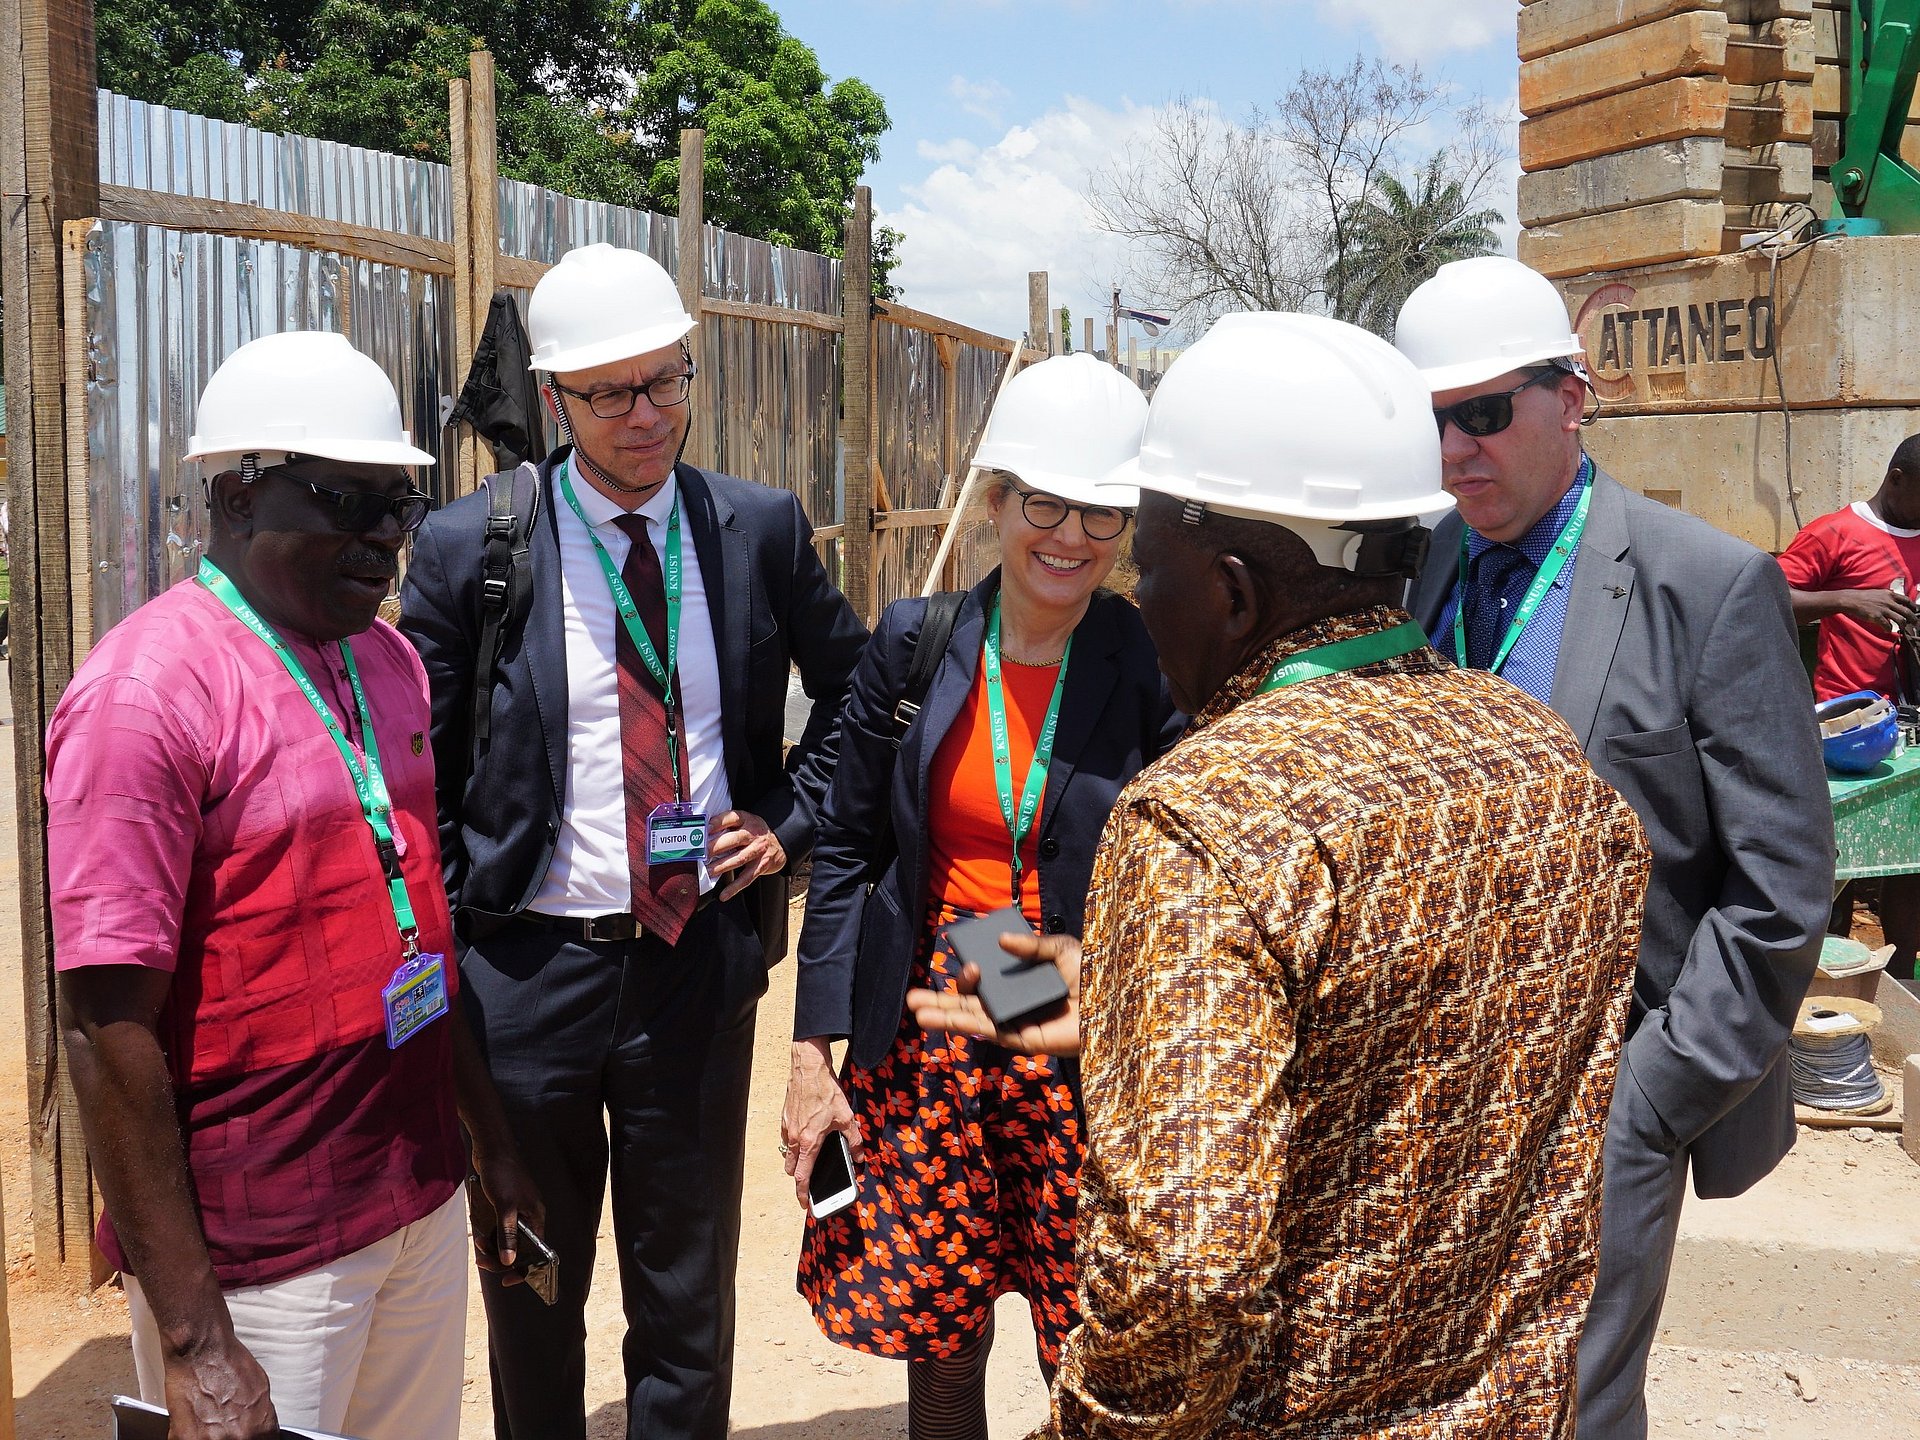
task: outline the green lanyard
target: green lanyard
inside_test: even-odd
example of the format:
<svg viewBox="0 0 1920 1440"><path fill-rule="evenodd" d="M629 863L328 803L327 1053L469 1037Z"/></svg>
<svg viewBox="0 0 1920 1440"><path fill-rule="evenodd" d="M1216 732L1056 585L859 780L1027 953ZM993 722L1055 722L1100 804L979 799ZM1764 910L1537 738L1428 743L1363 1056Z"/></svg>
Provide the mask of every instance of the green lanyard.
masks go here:
<svg viewBox="0 0 1920 1440"><path fill-rule="evenodd" d="M593 525L584 512L570 482L570 464L563 462L557 472L561 493L586 530L607 581L620 618L650 674L662 686L666 723L669 766L674 779L676 800L683 799L678 754L678 727L675 720L674 678L677 674L678 635L683 593L683 569L680 512L677 492L667 522L663 575L668 627L667 656L664 667L639 616L630 591Z"/></svg>
<svg viewBox="0 0 1920 1440"><path fill-rule="evenodd" d="M391 801L381 768L373 722L349 643L344 639L337 642L357 708L365 752L364 765L300 661L210 558L201 558L197 579L269 648L284 667L323 724L348 769L364 817L375 838L406 959L418 954L416 917L405 886L391 824Z"/></svg>
<svg viewBox="0 0 1920 1440"><path fill-rule="evenodd" d="M1414 652L1428 646L1428 638L1418 624L1408 621L1392 628L1312 648L1285 658L1274 665L1261 683L1258 693L1265 694L1308 680L1342 672Z"/></svg>
<svg viewBox="0 0 1920 1440"><path fill-rule="evenodd" d="M1013 794L1009 733L1002 681L1000 600L996 593L984 645L984 667L996 780L1002 813L1012 840L1012 905L1020 906L1022 870L1021 848L1032 827L1045 788L1052 757L1071 649L1071 635L1061 658L1057 679L1037 741L1017 811Z"/></svg>
<svg viewBox="0 0 1920 1440"><path fill-rule="evenodd" d="M1583 533L1591 500L1590 458L1583 454L1575 483L1582 490L1576 507L1524 596L1488 668L1491 673L1499 672L1524 629L1571 558ZM1458 570L1459 588L1453 626L1457 664L1467 666L1466 628L1464 619L1470 565L1467 533L1463 529Z"/></svg>

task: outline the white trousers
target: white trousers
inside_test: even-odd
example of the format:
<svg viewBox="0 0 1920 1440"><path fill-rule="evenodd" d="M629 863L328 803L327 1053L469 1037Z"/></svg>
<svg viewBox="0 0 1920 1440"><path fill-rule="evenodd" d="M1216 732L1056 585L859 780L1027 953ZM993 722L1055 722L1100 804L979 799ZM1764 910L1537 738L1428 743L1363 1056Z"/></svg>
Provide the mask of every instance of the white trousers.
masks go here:
<svg viewBox="0 0 1920 1440"><path fill-rule="evenodd" d="M273 1283L228 1290L224 1295L238 1338L264 1369L281 1423L341 1433L362 1440L457 1440L464 1375L465 1327L471 1255L462 1193L458 1189L442 1207L392 1235L316 1270ZM162 1351L156 1323L136 1277L124 1277L131 1319L135 1366L142 1400L165 1405Z"/></svg>

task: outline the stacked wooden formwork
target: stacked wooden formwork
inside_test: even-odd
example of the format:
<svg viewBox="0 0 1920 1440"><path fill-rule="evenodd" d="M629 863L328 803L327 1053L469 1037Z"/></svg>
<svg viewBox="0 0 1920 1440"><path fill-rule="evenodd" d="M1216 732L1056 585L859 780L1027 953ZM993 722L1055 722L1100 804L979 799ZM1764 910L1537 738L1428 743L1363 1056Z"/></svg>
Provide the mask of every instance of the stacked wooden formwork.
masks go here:
<svg viewBox="0 0 1920 1440"><path fill-rule="evenodd" d="M1743 234L1776 228L1793 204L1813 202L1816 57L1815 0L1532 0L1521 7L1518 26L1520 126L1519 257L1555 277L1735 252Z"/></svg>

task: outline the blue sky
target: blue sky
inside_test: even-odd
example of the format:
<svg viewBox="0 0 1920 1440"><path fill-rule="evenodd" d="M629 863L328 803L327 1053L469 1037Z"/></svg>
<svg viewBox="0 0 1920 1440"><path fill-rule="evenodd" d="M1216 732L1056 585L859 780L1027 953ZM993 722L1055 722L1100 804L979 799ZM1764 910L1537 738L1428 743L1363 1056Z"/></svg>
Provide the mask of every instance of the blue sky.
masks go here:
<svg viewBox="0 0 1920 1440"><path fill-rule="evenodd" d="M831 78L856 75L880 91L894 123L869 178L879 216L908 235L899 279L906 303L1007 335L1024 328L1027 270L1047 269L1055 300L1084 315L1098 302L1119 261L1110 239L1095 232L1081 204L1088 172L1118 157L1151 124L1154 108L1180 95L1212 101L1230 118L1272 100L1301 65L1338 66L1357 53L1420 64L1467 95L1507 104L1516 88L1513 0L965 0L771 0L789 31L813 47ZM1495 202L1511 211L1510 193Z"/></svg>

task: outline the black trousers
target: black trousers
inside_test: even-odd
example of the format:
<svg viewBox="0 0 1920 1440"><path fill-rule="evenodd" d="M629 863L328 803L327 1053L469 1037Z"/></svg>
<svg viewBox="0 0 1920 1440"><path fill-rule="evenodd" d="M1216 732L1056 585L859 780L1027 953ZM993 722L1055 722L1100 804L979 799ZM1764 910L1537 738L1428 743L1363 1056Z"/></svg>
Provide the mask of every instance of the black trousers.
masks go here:
<svg viewBox="0 0 1920 1440"><path fill-rule="evenodd" d="M608 1175L627 1333L623 1348L630 1439L722 1440L728 1430L744 1147L756 999L764 989L764 954L739 901L698 912L673 948L649 936L633 942L583 943L519 920L471 946L460 965L464 1002L521 1149L546 1203L546 1235L559 1263L560 1302L549 1308L525 1286L506 1287L482 1275L498 1440L584 1440L585 1308Z"/></svg>

